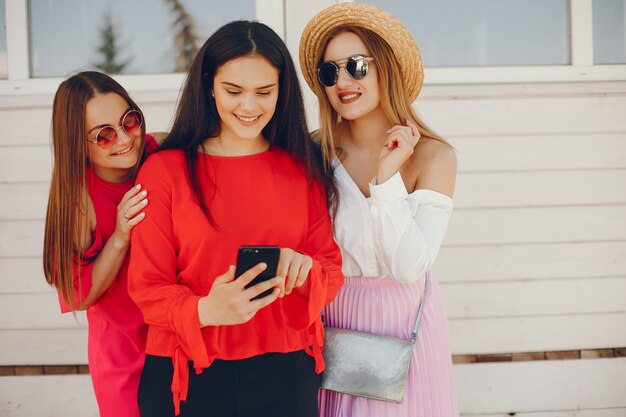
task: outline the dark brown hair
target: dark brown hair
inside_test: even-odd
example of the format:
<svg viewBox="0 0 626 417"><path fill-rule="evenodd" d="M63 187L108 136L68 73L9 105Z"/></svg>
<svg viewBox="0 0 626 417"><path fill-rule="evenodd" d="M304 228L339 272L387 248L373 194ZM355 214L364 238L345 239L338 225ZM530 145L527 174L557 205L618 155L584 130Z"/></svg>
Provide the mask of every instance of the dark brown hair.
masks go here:
<svg viewBox="0 0 626 417"><path fill-rule="evenodd" d="M218 136L221 128L221 123L214 100L211 95L215 74L220 67L231 60L252 54L260 55L269 61L279 72L279 91L275 113L262 132L263 137L269 141L271 146L280 147L302 164L310 181L317 181L325 186L330 202L334 199L336 187L329 170L322 169L321 152L311 138L307 126L301 89L293 62L288 50L284 43L272 29L262 23L251 21L235 21L222 26L207 40L196 56L187 76L171 132L159 150L172 149L179 149L184 151L186 159L188 180L197 201L209 221L215 226L200 184L198 174L198 150L206 139Z"/></svg>

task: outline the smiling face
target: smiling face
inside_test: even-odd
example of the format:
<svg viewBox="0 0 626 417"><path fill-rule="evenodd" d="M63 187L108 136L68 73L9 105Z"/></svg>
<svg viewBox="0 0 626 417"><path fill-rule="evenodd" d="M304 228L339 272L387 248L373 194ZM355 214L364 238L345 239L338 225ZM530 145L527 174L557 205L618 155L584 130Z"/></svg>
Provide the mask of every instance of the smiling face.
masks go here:
<svg viewBox="0 0 626 417"><path fill-rule="evenodd" d="M221 122L220 139L229 146L239 144L248 147L257 145L264 141L262 134L262 130L269 122L274 114L278 97L279 70L263 57L258 55L247 55L227 62L217 70L214 80L213 90L216 106Z"/></svg>
<svg viewBox="0 0 626 417"><path fill-rule="evenodd" d="M380 92L376 64L375 60L369 62L367 75L360 80L356 80L350 76L344 68L347 58L356 55L370 57L371 53L363 42L354 32L340 32L329 41L323 56L323 61L334 61L340 68L336 84L330 87L324 87L328 100L337 113L345 120L354 120L366 116L380 107Z"/></svg>
<svg viewBox="0 0 626 417"><path fill-rule="evenodd" d="M92 169L101 178L112 183L119 183L130 179L132 175L132 170L138 162L141 145L141 127L129 135L122 129L117 129L117 142L109 149L102 148L95 143L89 143L89 159ZM130 108L126 100L116 93L97 94L86 103L85 111L86 137L90 142L94 142L99 130L105 126L120 127L123 117Z"/></svg>

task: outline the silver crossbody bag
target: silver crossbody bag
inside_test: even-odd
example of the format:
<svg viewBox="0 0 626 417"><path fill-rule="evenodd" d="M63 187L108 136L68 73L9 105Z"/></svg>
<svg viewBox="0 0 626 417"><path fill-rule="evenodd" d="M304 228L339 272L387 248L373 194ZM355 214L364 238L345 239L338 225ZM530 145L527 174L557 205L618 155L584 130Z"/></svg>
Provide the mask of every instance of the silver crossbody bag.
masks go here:
<svg viewBox="0 0 626 417"><path fill-rule="evenodd" d="M411 357L423 311L428 285L429 275L427 271L425 278L424 287L415 323L410 340L407 340L370 333L329 327L325 327L325 340L323 350L326 367L323 376L321 388L346 394L402 404Z"/></svg>

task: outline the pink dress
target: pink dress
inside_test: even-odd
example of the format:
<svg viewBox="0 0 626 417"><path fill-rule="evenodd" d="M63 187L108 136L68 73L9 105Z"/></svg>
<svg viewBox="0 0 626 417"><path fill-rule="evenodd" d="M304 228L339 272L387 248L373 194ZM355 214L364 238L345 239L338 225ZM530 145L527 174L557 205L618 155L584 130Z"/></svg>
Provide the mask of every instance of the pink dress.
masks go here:
<svg viewBox="0 0 626 417"><path fill-rule="evenodd" d="M340 196L340 204L335 221L335 236L342 252L345 283L335 300L323 310L327 326L365 331L402 338L408 340L414 324L424 283L423 277L435 260L445 234L454 203L449 197L431 190L417 190L408 195L399 172L385 183L370 186L371 198L366 198L341 164L337 162L334 168ZM458 412L445 308L436 277L431 273L422 320L412 358L403 403L396 404L320 390L319 405L321 417L458 417Z"/></svg>
<svg viewBox="0 0 626 417"><path fill-rule="evenodd" d="M86 312L88 323L88 363L99 411L101 417L139 417L137 395L140 375L143 368L147 330L141 312L129 297L127 287L128 256L129 250L116 278L109 288ZM117 211L117 207L123 196L133 185L133 180L118 184L107 182L99 177L88 167L86 181L89 195L94 205L97 223L92 246L85 251L80 271L75 281L76 292L81 300L86 297L92 285L91 276L94 261L115 229ZM158 145L152 136L146 136L145 154L150 154L156 151ZM69 312L73 310L59 297L62 312Z"/></svg>

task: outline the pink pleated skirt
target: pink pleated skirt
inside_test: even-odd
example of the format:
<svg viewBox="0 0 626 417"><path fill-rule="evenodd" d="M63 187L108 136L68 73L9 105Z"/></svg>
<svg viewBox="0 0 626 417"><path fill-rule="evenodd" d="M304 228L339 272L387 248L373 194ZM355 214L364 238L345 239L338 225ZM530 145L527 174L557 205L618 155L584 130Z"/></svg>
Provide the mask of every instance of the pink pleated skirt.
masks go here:
<svg viewBox="0 0 626 417"><path fill-rule="evenodd" d="M458 411L448 334L447 318L439 286L431 272L426 302L409 371L403 404L397 404L357 397L320 389L319 408L321 417L458 417ZM333 302L323 311L327 326L370 332L408 339L413 328L423 288L423 278L414 283L405 284L386 278L346 277L344 285Z"/></svg>

